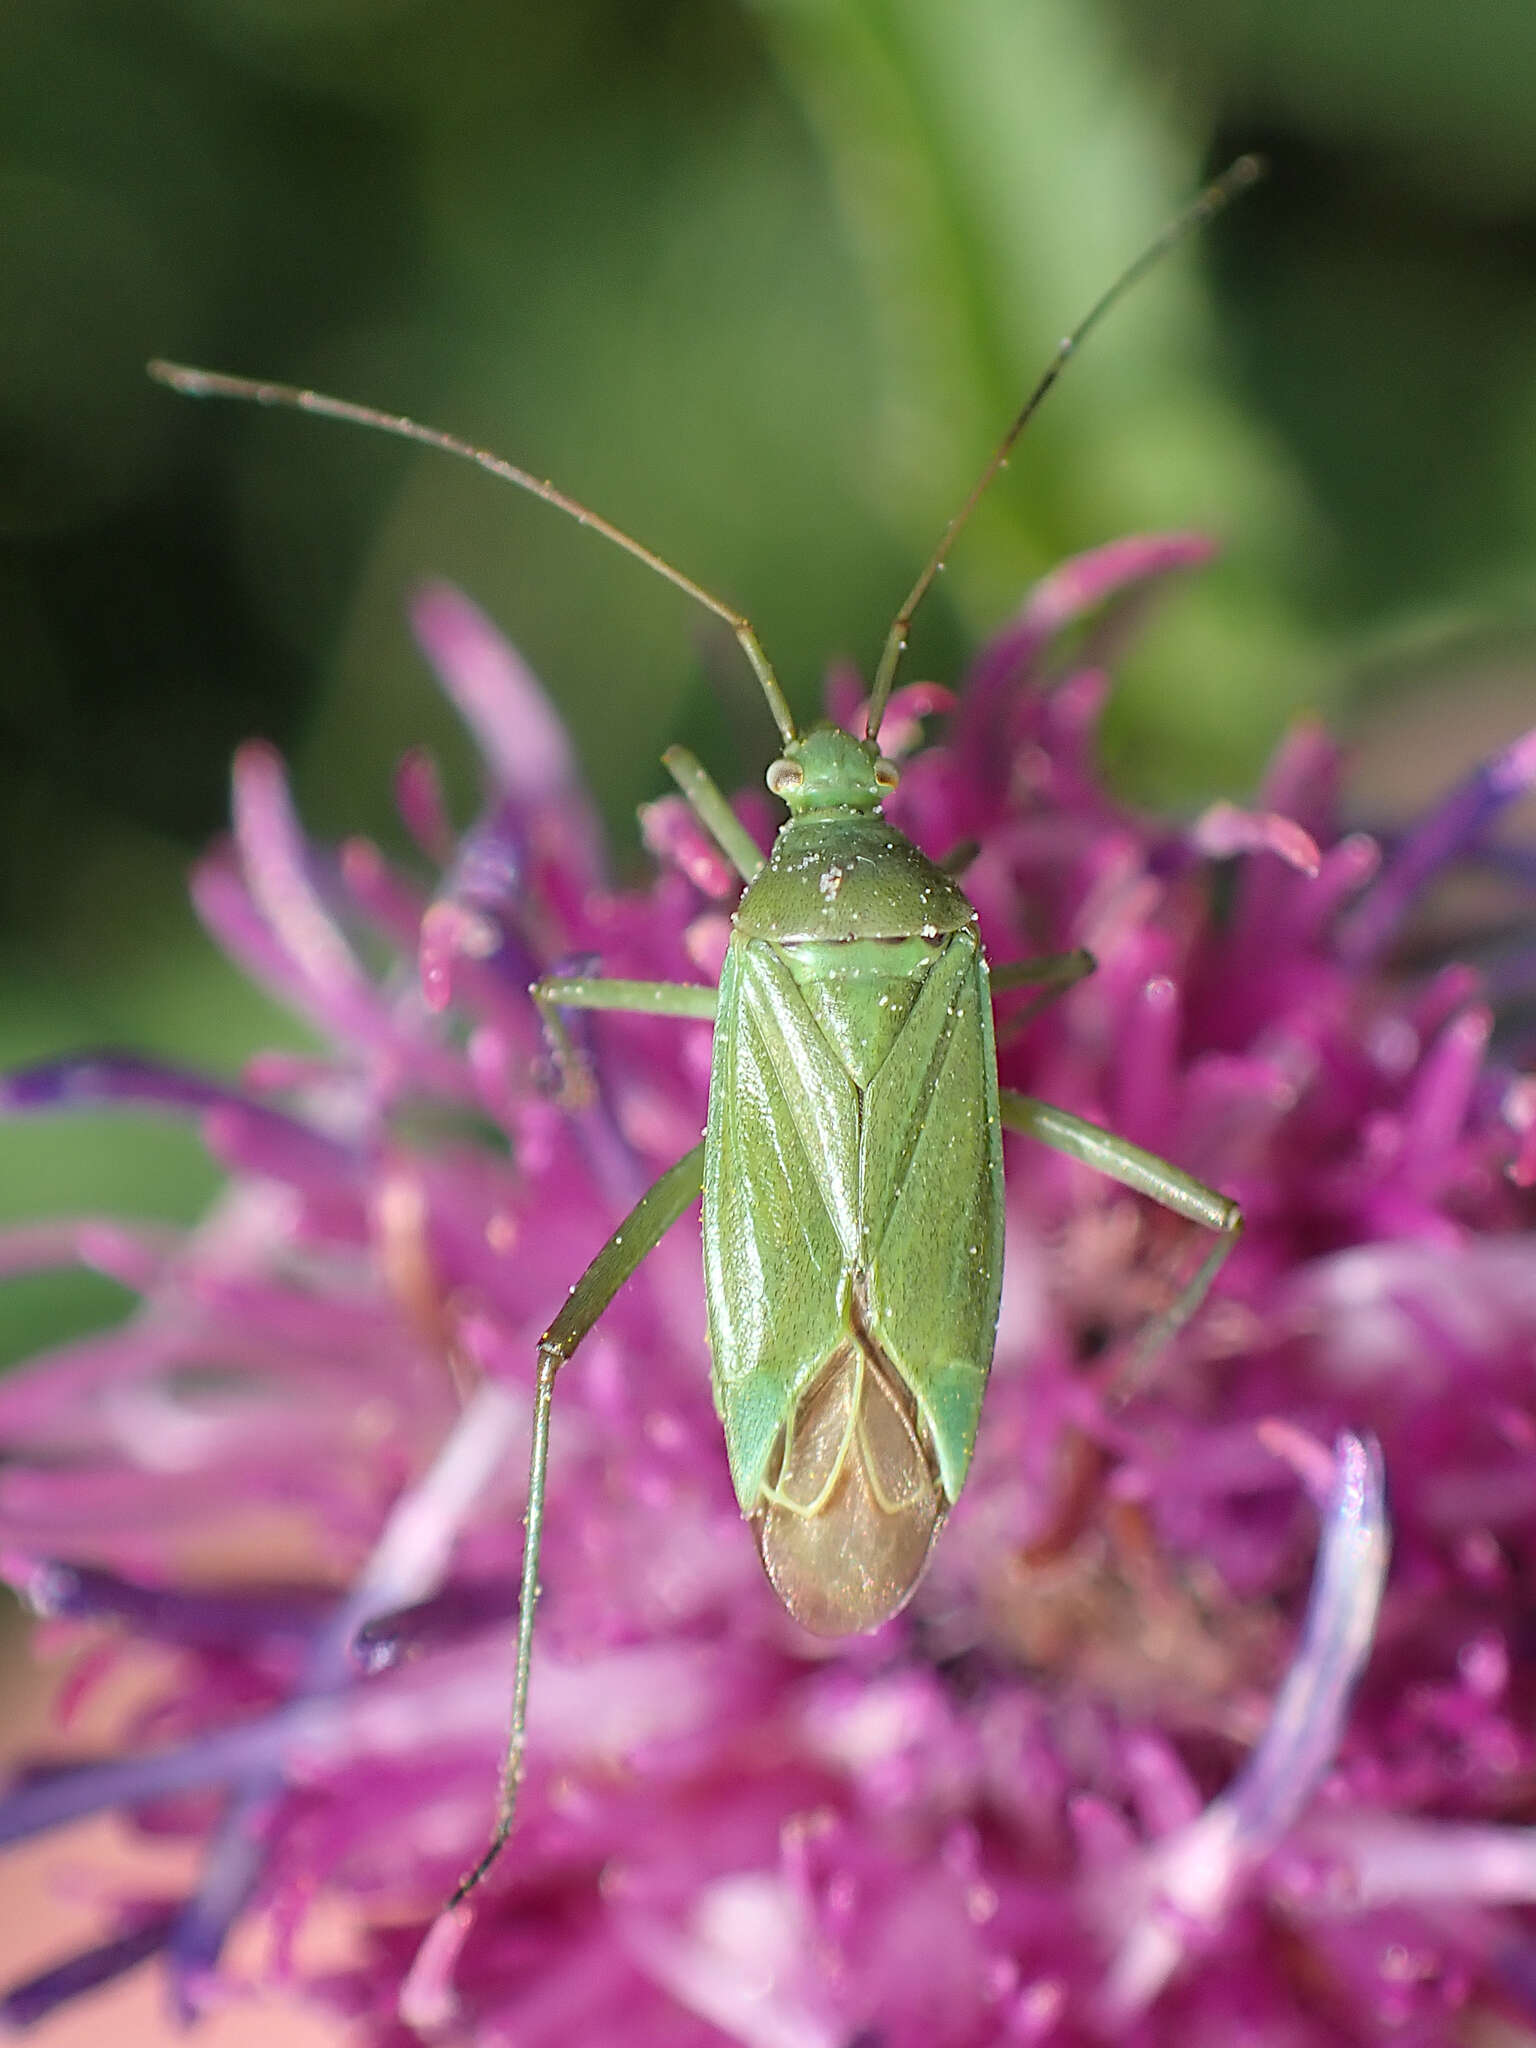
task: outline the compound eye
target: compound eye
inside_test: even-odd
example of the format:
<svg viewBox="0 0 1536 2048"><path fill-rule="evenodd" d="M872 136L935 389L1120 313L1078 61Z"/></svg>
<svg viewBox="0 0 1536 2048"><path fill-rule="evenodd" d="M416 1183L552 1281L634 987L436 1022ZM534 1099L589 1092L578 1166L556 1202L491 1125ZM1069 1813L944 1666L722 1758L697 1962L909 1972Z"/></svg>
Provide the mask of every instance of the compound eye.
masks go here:
<svg viewBox="0 0 1536 2048"><path fill-rule="evenodd" d="M781 758L774 761L767 770L765 779L768 790L774 795L783 798L803 788L805 778L803 767L797 761Z"/></svg>
<svg viewBox="0 0 1536 2048"><path fill-rule="evenodd" d="M900 772L896 764L882 756L875 761L873 772L873 779L878 788L887 792L896 789L900 780Z"/></svg>

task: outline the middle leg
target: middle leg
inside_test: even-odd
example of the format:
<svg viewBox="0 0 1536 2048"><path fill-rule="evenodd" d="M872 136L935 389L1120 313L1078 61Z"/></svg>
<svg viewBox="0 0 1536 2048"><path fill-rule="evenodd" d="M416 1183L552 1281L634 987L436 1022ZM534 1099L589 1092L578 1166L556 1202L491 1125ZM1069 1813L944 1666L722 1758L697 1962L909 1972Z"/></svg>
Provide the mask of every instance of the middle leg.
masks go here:
<svg viewBox="0 0 1536 2048"><path fill-rule="evenodd" d="M1079 948L1066 953L1006 962L989 969L993 997L1031 988L1036 992L1034 998L1009 1019L1009 1034L1017 1032L1041 1011L1078 982L1094 972L1097 964L1092 952Z"/></svg>
<svg viewBox="0 0 1536 2048"><path fill-rule="evenodd" d="M1087 1164L1122 1185L1150 1197L1166 1209L1217 1234L1218 1239L1170 1304L1136 1339L1125 1371L1133 1382L1198 1309L1241 1233L1244 1217L1238 1204L1148 1151L1073 1114L1015 1091L1001 1090L999 1100L1004 1126L1036 1138L1061 1153Z"/></svg>
<svg viewBox="0 0 1536 2048"><path fill-rule="evenodd" d="M552 1050L561 1093L568 1108L586 1107L591 1087L560 1012L564 1010L605 1011L683 1019L713 1020L716 1011L717 989L713 985L634 980L596 976L555 976L548 976L533 984L529 992L538 1010Z"/></svg>

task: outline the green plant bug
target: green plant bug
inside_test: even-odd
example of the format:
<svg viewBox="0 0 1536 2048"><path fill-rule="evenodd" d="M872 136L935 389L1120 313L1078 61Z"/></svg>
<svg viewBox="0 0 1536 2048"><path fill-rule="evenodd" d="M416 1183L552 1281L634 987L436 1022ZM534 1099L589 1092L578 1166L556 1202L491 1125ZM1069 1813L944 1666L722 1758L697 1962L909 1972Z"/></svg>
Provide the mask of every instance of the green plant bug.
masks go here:
<svg viewBox="0 0 1536 2048"><path fill-rule="evenodd" d="M625 1281L700 1195L714 1392L735 1490L775 1590L790 1614L811 1630L835 1636L877 1628L909 1600L968 1470L993 1351L1002 1285L1003 1129L1026 1133L1216 1233L1215 1245L1138 1345L1143 1356L1164 1342L1198 1307L1242 1227L1237 1204L1112 1133L997 1083L993 998L1020 989L1048 1000L1094 967L1083 952L989 966L964 890L885 820L881 807L899 772L879 751L879 730L912 619L974 507L1074 351L1110 308L1164 253L1261 175L1251 156L1233 164L1121 274L1055 351L889 628L861 735L822 722L801 733L749 619L556 487L448 433L314 392L156 361L150 374L182 393L249 400L351 421L463 457L550 503L630 553L730 625L757 676L782 741L766 782L789 809L766 862L699 761L678 747L663 757L678 787L744 881L718 986L552 976L532 988L571 1087L577 1075L562 1013L600 1010L713 1021L714 1041L705 1137L648 1189L583 1273L539 1345L514 1689L496 1822L488 1847L449 1902L452 1913L486 1874L512 1832L522 1767L554 1381Z"/></svg>

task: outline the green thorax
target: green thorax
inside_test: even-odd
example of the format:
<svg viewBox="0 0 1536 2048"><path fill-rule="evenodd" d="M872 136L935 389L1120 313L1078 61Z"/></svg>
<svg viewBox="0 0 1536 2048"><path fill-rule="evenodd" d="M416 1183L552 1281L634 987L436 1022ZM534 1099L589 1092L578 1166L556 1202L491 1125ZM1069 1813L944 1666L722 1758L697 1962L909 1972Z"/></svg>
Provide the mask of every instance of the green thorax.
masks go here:
<svg viewBox="0 0 1536 2048"><path fill-rule="evenodd" d="M938 953L956 932L974 926L975 911L958 887L882 817L881 800L898 778L894 765L880 757L875 744L824 724L791 743L769 772L769 785L791 807L766 867L745 891L734 920L737 941L768 941L780 953L818 1024L858 1089L865 1088L884 1062Z"/></svg>
<svg viewBox="0 0 1536 2048"><path fill-rule="evenodd" d="M883 818L879 803L897 779L895 767L879 757L873 742L857 740L833 726L819 726L791 744L769 772L769 786L788 803L792 814L779 831L768 864L744 892L733 922L740 935L778 943L912 939L933 942L974 923L975 912L958 886Z"/></svg>

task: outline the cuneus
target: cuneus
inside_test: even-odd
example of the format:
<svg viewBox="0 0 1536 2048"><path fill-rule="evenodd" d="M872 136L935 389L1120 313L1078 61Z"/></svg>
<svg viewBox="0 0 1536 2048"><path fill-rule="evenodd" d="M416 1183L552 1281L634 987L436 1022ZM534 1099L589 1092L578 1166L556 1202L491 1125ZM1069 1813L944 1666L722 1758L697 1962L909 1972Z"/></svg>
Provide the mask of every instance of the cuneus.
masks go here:
<svg viewBox="0 0 1536 2048"><path fill-rule="evenodd" d="M1242 1225L1236 1204L1114 1134L997 1083L992 997L1024 988L1048 997L1093 969L1084 952L989 966L965 893L883 817L898 771L878 750L879 729L912 618L972 509L1075 349L1116 300L1170 248L1260 174L1255 159L1242 158L1124 271L1057 350L903 604L887 635L861 734L820 723L802 734L748 618L548 482L442 431L313 392L157 362L151 374L189 395L236 397L360 423L467 458L591 526L730 624L758 678L781 739L766 782L790 811L766 862L698 761L678 747L663 757L685 797L745 882L718 986L552 976L533 987L570 1083L577 1077L563 1014L601 1010L714 1021L714 1047L705 1138L649 1188L579 1279L539 1346L514 1695L495 1827L487 1850L454 1893L454 1907L480 1881L511 1833L522 1767L552 1400L556 1377L631 1273L700 1195L714 1390L736 1492L775 1591L798 1622L830 1636L877 1628L909 1600L971 1460L994 1343L1002 1280L1003 1129L1026 1133L1217 1233L1213 1248L1139 1346L1151 1352L1197 1308Z"/></svg>

